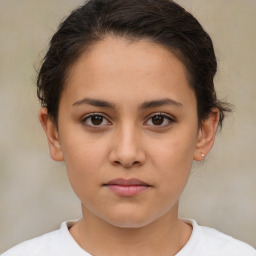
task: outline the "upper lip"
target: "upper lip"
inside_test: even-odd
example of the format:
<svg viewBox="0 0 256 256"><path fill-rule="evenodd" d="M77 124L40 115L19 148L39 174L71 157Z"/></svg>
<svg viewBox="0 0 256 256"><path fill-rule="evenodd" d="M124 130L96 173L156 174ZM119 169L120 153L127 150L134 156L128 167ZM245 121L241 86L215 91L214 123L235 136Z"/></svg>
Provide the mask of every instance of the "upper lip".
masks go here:
<svg viewBox="0 0 256 256"><path fill-rule="evenodd" d="M150 185L140 180L135 178L127 179L121 178L117 178L119 179L114 179L104 184L105 185L115 185L126 186L130 186L134 185L134 186L138 185L145 186L150 186Z"/></svg>

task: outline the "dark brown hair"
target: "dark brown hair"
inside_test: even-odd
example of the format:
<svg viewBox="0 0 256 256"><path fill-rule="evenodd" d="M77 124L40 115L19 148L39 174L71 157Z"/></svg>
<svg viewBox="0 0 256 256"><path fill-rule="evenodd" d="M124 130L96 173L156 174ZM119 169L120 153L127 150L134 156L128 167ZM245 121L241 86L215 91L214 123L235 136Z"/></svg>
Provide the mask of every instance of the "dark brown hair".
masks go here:
<svg viewBox="0 0 256 256"><path fill-rule="evenodd" d="M60 25L57 31L51 39L49 49L44 59L38 75L37 84L37 93L43 107L47 108L49 114L53 121L57 123L59 101L69 69L85 50L95 43L110 35L117 37L126 38L131 40L148 39L167 48L179 58L185 66L187 71L189 84L194 90L197 100L197 108L199 124L210 114L212 106L218 108L220 112L220 127L224 118L224 113L230 110L229 105L217 99L213 80L217 70L217 63L211 38L194 17L187 11L172 0L90 0L83 5L72 12Z"/></svg>

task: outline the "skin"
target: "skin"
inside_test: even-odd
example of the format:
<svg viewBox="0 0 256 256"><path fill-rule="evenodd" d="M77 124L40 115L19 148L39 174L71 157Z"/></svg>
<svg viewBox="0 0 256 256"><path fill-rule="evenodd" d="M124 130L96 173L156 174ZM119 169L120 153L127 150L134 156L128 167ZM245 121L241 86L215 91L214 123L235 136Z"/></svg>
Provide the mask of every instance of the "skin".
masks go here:
<svg viewBox="0 0 256 256"><path fill-rule="evenodd" d="M60 100L58 120L58 129L50 119L45 108L40 109L39 117L47 136L51 157L57 161L65 161L69 180L82 205L83 218L70 229L70 233L81 247L93 255L174 255L187 243L192 231L192 227L178 218L178 201L189 177L193 160L200 161L204 158L202 154L207 155L212 148L219 116L218 110L214 108L207 119L198 128L197 104L194 92L188 84L184 65L169 51L163 47L147 40L131 41L120 38L107 37L85 52L71 68ZM146 190L133 196L120 196L103 185L116 178L136 178L150 185ZM94 112L104 117L99 125L95 125L95 120L88 116ZM160 115L163 122L157 125L151 115ZM163 100L169 99L168 103L154 104L144 104L153 101ZM108 102L111 106L100 105L90 99Z"/></svg>

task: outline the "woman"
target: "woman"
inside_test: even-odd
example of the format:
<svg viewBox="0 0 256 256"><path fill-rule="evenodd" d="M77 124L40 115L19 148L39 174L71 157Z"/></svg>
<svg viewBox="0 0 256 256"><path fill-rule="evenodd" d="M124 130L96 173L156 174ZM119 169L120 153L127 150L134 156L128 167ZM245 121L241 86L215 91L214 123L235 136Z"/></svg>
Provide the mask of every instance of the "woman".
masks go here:
<svg viewBox="0 0 256 256"><path fill-rule="evenodd" d="M91 0L73 12L61 25L53 37L38 76L38 95L42 105L39 118L47 136L51 157L57 161L65 161L69 180L81 203L83 216L80 220L63 223L59 230L20 244L2 255L15 255L169 255L183 256L232 255L256 255L255 250L248 245L223 234L213 229L198 226L195 220L183 220L178 217L178 207L179 199L189 177L193 161L202 161L212 148L217 128L222 125L225 112L230 111L227 104L218 100L214 88L213 79L217 69L216 59L211 39L194 17L173 1L165 0Z"/></svg>

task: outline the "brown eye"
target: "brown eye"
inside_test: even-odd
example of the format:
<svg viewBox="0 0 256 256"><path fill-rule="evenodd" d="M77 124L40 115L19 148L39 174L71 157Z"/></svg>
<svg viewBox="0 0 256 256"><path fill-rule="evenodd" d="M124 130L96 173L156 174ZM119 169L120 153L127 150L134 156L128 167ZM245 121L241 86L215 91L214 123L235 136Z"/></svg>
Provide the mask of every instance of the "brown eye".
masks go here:
<svg viewBox="0 0 256 256"><path fill-rule="evenodd" d="M146 124L149 126L162 127L166 127L170 125L175 122L174 118L173 118L170 116L166 114L158 113L157 113L153 115L147 120Z"/></svg>
<svg viewBox="0 0 256 256"><path fill-rule="evenodd" d="M162 125L164 121L164 117L160 115L154 115L156 116L152 117L152 122L153 124L159 126L157 125Z"/></svg>
<svg viewBox="0 0 256 256"><path fill-rule="evenodd" d="M98 114L93 114L86 116L81 120L82 124L86 125L87 126L95 127L99 126L100 127L105 126L110 124L108 120L102 115Z"/></svg>
<svg viewBox="0 0 256 256"><path fill-rule="evenodd" d="M98 115L95 115L91 117L91 123L94 125L98 125L102 124L103 120L103 117Z"/></svg>

